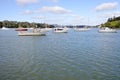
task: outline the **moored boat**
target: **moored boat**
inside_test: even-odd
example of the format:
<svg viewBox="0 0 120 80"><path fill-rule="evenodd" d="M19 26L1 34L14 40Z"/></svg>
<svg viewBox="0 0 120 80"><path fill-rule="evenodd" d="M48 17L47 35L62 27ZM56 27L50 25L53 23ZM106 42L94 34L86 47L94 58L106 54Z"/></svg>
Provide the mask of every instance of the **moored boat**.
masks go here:
<svg viewBox="0 0 120 80"><path fill-rule="evenodd" d="M75 31L86 31L90 30L90 28L74 28Z"/></svg>
<svg viewBox="0 0 120 80"><path fill-rule="evenodd" d="M74 28L74 31L86 31L90 30L90 28L86 26L82 25L84 26L79 26Z"/></svg>
<svg viewBox="0 0 120 80"><path fill-rule="evenodd" d="M45 32L41 31L36 28L35 29L34 27L33 32L27 31L18 31L18 35L21 36L41 36L46 35Z"/></svg>
<svg viewBox="0 0 120 80"><path fill-rule="evenodd" d="M67 33L69 29L67 27L63 27L61 28L54 28L54 32L57 33Z"/></svg>
<svg viewBox="0 0 120 80"><path fill-rule="evenodd" d="M25 28L19 28L15 29L15 31L27 31L29 29Z"/></svg>
<svg viewBox="0 0 120 80"><path fill-rule="evenodd" d="M118 31L116 29L112 29L107 27L103 27L98 30L98 31L102 33L116 33Z"/></svg>
<svg viewBox="0 0 120 80"><path fill-rule="evenodd" d="M52 29L50 28L41 28L40 30L44 32L48 32Z"/></svg>
<svg viewBox="0 0 120 80"><path fill-rule="evenodd" d="M25 31L21 31L17 34L20 36L44 36L46 34L43 32L29 32Z"/></svg>

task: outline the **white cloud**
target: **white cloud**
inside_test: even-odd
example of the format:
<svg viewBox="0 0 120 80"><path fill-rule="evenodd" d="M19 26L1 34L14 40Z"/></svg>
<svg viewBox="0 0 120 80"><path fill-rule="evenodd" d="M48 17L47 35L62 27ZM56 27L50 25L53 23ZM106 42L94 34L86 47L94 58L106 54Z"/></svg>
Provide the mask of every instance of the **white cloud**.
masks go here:
<svg viewBox="0 0 120 80"><path fill-rule="evenodd" d="M97 6L95 10L98 11L109 10L116 9L118 4L117 2L112 2L114 3L104 3Z"/></svg>
<svg viewBox="0 0 120 80"><path fill-rule="evenodd" d="M44 15L43 13L43 15L31 17L31 19L33 19L37 21L38 19L38 22L42 22L50 24L60 24L58 25L64 24L62 25L71 24L77 25L81 24L81 25L85 24L85 20L83 16L78 15L74 14L69 14L59 15L55 15L49 14L51 15Z"/></svg>
<svg viewBox="0 0 120 80"><path fill-rule="evenodd" d="M116 16L120 16L120 11L115 12L114 13L113 12L114 16L118 17Z"/></svg>
<svg viewBox="0 0 120 80"><path fill-rule="evenodd" d="M27 10L22 13L22 14L26 15L33 14L35 12L28 10Z"/></svg>
<svg viewBox="0 0 120 80"><path fill-rule="evenodd" d="M49 7L45 6L47 7L43 7L39 10L27 10L21 13L25 15L36 14L40 14L43 13L41 14L47 13L60 14L64 14L72 12L71 11L64 8L57 6L53 7ZM77 17L78 17L78 16L77 15Z"/></svg>
<svg viewBox="0 0 120 80"><path fill-rule="evenodd" d="M101 18L109 18L113 16L113 13L105 13L103 14L102 14L96 17L103 19Z"/></svg>
<svg viewBox="0 0 120 80"><path fill-rule="evenodd" d="M48 1L46 0L16 0L17 3L23 6L27 6L25 5L37 3L40 1ZM58 0L47 0L53 2L58 2Z"/></svg>
<svg viewBox="0 0 120 80"><path fill-rule="evenodd" d="M51 0L54 2L58 2L58 0Z"/></svg>
<svg viewBox="0 0 120 80"><path fill-rule="evenodd" d="M23 6L26 5L30 4L37 3L40 1L38 0L16 0L18 4L23 5Z"/></svg>
<svg viewBox="0 0 120 80"><path fill-rule="evenodd" d="M41 7L43 8L39 11L42 12L47 12L57 14L63 14L71 12L71 11L61 7L57 6L52 7L44 6L46 7Z"/></svg>
<svg viewBox="0 0 120 80"><path fill-rule="evenodd" d="M58 0L57 0L49 0L47 1L58 2Z"/></svg>
<svg viewBox="0 0 120 80"><path fill-rule="evenodd" d="M45 19L45 16L33 16L35 17L30 17L33 19Z"/></svg>
<svg viewBox="0 0 120 80"><path fill-rule="evenodd" d="M58 21L62 21L61 24L69 24L76 25L83 24L84 18L85 17L75 14L64 14L66 15L59 16L58 20L56 21L60 22Z"/></svg>
<svg viewBox="0 0 120 80"><path fill-rule="evenodd" d="M69 16L80 20L80 19L84 19L84 17L79 15L74 14L70 14Z"/></svg>
<svg viewBox="0 0 120 80"><path fill-rule="evenodd" d="M107 18L105 19L111 18L115 16L117 17L120 16L120 12L119 11L115 12L109 12L102 14L96 17L101 18Z"/></svg>

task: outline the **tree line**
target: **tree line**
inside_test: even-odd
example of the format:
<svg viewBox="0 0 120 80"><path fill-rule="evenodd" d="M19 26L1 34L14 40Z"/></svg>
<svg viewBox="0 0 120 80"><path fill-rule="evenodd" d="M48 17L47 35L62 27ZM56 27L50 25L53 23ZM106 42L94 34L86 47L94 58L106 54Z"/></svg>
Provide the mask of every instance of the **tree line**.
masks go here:
<svg viewBox="0 0 120 80"><path fill-rule="evenodd" d="M53 25L49 25L45 23L39 23L31 22L33 23L27 22L23 22L13 21L3 20L5 21L0 21L0 28L4 27L11 28L20 28L18 27L27 28L31 28L36 26L37 24L37 27L43 28L46 27L51 27L49 28L55 27Z"/></svg>

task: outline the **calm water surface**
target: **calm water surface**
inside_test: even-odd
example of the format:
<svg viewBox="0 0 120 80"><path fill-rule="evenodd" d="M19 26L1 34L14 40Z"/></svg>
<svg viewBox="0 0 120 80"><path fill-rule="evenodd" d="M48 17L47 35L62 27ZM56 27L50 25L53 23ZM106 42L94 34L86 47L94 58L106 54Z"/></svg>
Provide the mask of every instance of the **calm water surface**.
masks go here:
<svg viewBox="0 0 120 80"><path fill-rule="evenodd" d="M17 36L17 32L13 30L10 30L6 31L0 30L0 80L120 80L120 30L116 33L98 33L97 29L91 29L90 31L84 32L74 32L72 28L68 33L64 33L56 34L52 32L53 31L48 32L46 36Z"/></svg>

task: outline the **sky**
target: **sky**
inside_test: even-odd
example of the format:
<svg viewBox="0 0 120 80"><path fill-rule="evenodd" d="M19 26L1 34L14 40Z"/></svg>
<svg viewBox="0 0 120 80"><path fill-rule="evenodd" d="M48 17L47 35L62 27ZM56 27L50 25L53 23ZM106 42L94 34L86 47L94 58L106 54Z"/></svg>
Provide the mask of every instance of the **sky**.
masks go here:
<svg viewBox="0 0 120 80"><path fill-rule="evenodd" d="M93 26L101 24L106 22L108 18L111 18L115 16L115 17L120 16L120 0L1 0L0 3L0 21L8 20L11 21L18 21L22 22L26 21L28 22L45 23L51 24L68 25L88 25Z"/></svg>

